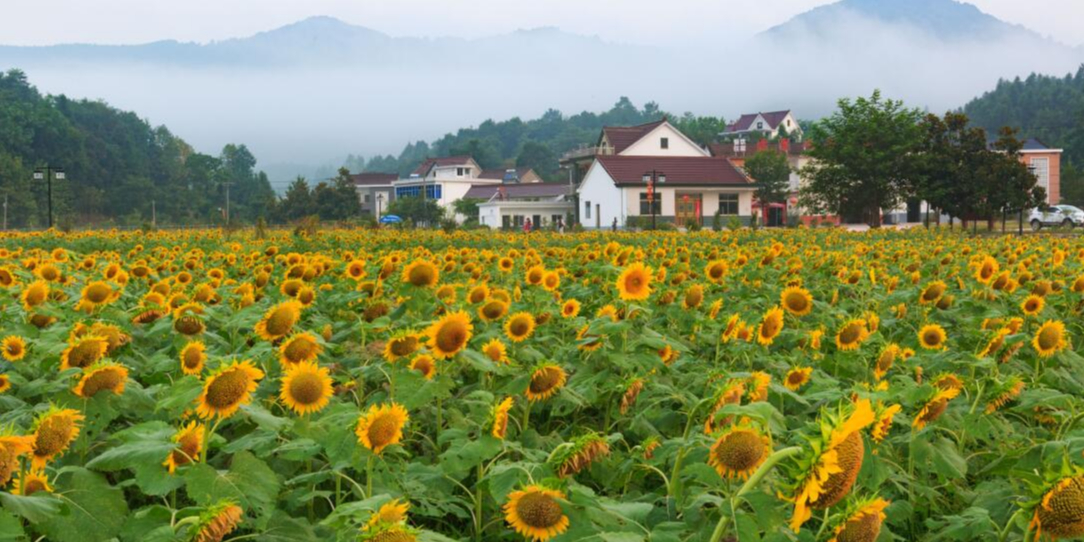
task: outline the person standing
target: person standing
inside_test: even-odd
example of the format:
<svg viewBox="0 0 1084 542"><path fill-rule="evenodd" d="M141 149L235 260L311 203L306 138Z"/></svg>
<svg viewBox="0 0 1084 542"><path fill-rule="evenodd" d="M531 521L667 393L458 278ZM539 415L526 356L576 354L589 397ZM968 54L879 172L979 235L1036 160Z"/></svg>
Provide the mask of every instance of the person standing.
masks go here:
<svg viewBox="0 0 1084 542"><path fill-rule="evenodd" d="M527 218L524 223L523 228L524 233L530 233L532 226L531 219Z"/></svg>

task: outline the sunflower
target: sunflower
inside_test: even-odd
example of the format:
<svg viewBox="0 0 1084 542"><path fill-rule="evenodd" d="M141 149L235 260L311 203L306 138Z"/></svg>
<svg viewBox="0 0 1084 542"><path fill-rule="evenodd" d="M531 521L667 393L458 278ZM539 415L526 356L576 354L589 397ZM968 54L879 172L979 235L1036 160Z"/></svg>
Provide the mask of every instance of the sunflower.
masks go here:
<svg viewBox="0 0 1084 542"><path fill-rule="evenodd" d="M1068 347L1065 330L1065 324L1059 320L1048 320L1042 324L1035 334L1032 340L1032 345L1038 353L1040 357L1048 357Z"/></svg>
<svg viewBox="0 0 1084 542"><path fill-rule="evenodd" d="M175 449L169 453L162 465L167 467L170 474L174 473L178 467L199 461L204 444L205 426L201 423L191 420L187 425L175 432L171 440L175 445Z"/></svg>
<svg viewBox="0 0 1084 542"><path fill-rule="evenodd" d="M6 393L12 386L9 375L0 373L0 394Z"/></svg>
<svg viewBox="0 0 1084 542"><path fill-rule="evenodd" d="M436 362L432 356L427 354L421 354L412 359L409 368L421 373L425 379L430 380L435 376L437 369Z"/></svg>
<svg viewBox="0 0 1084 542"><path fill-rule="evenodd" d="M362 542L416 542L418 538L415 530L405 526L389 526L387 527L379 527L363 535L360 540Z"/></svg>
<svg viewBox="0 0 1084 542"><path fill-rule="evenodd" d="M918 333L919 342L924 349L931 350L942 350L946 348L947 335L943 327L937 324L927 324L920 329Z"/></svg>
<svg viewBox="0 0 1084 542"><path fill-rule="evenodd" d="M491 298L479 307L477 312L480 318L486 322L490 322L498 320L504 317L507 313L509 308L509 304L499 299Z"/></svg>
<svg viewBox="0 0 1084 542"><path fill-rule="evenodd" d="M737 336L739 330L745 325L738 314L730 316L721 335L720 340L725 343L729 342Z"/></svg>
<svg viewBox="0 0 1084 542"><path fill-rule="evenodd" d="M38 417L34 423L32 462L34 468L42 468L49 461L65 452L73 441L78 437L80 430L80 423L85 417L79 412L72 409L62 409L52 406L49 410Z"/></svg>
<svg viewBox="0 0 1084 542"><path fill-rule="evenodd" d="M220 542L229 534L234 531L242 521L243 509L231 501L225 500L204 510L198 517L198 521L189 529L189 539L193 542Z"/></svg>
<svg viewBox="0 0 1084 542"><path fill-rule="evenodd" d="M543 275L542 285L544 289L550 292L556 291L560 285L560 274L556 271L548 271Z"/></svg>
<svg viewBox="0 0 1084 542"><path fill-rule="evenodd" d="M947 284L942 281L935 281L928 284L922 291L920 295L919 302L924 305L929 304L934 304L943 296L947 289Z"/></svg>
<svg viewBox="0 0 1084 542"><path fill-rule="evenodd" d="M874 497L869 499L863 499L849 506L843 520L835 527L833 537L827 542L875 542L880 535L882 524L886 516L884 511L890 502L883 499Z"/></svg>
<svg viewBox="0 0 1084 542"><path fill-rule="evenodd" d="M407 518L407 513L410 507L409 502L401 502L400 499L393 499L381 505L376 512L372 514L365 526L361 527L363 531L370 531L382 526L386 527L399 525L405 522Z"/></svg>
<svg viewBox="0 0 1084 542"><path fill-rule="evenodd" d="M704 269L704 274L707 279L716 284L720 284L728 271L728 264L722 260L715 260L709 262Z"/></svg>
<svg viewBox="0 0 1084 542"><path fill-rule="evenodd" d="M795 286L787 288L781 293L780 300L781 306L789 313L796 316L804 316L810 314L813 308L813 299L809 291L800 287Z"/></svg>
<svg viewBox="0 0 1084 542"><path fill-rule="evenodd" d="M886 346L882 350L877 359L874 368L874 373L875 377L878 381L884 378L884 377L893 366L897 358L900 356L901 350L899 344L891 343Z"/></svg>
<svg viewBox="0 0 1084 542"><path fill-rule="evenodd" d="M72 392L76 395L85 398L89 398L106 391L119 395L123 393L128 375L128 368L116 363L99 363L84 370L78 383Z"/></svg>
<svg viewBox="0 0 1084 542"><path fill-rule="evenodd" d="M506 364L510 362L509 358L507 356L507 347L499 338L493 338L482 346L482 353L492 361L498 363L502 363Z"/></svg>
<svg viewBox="0 0 1084 542"><path fill-rule="evenodd" d="M1001 408L1006 404L1016 399L1021 394L1025 387L1025 383L1017 377L1013 377L1009 382L1001 386L992 400L986 405L985 414L992 414Z"/></svg>
<svg viewBox="0 0 1084 542"><path fill-rule="evenodd" d="M1034 316L1040 313L1043 309L1045 305L1045 301L1043 297L1033 294L1027 296L1020 306L1023 313L1029 316Z"/></svg>
<svg viewBox="0 0 1084 542"><path fill-rule="evenodd" d="M31 311L35 307L39 306L46 302L50 297L50 286L48 282L43 280L38 280L28 285L23 291L21 295L21 301L24 307L27 311Z"/></svg>
<svg viewBox="0 0 1084 542"><path fill-rule="evenodd" d="M1043 494L1040 502L1036 505L1033 517L1028 528L1035 531L1034 540L1042 540L1044 534L1055 540L1081 537L1084 533L1084 475L1076 474L1061 479Z"/></svg>
<svg viewBox="0 0 1084 542"><path fill-rule="evenodd" d="M767 346L772 344L774 340L780 333L784 326L783 318L784 314L783 309L777 306L766 311L758 328L757 337L757 343Z"/></svg>
<svg viewBox="0 0 1084 542"><path fill-rule="evenodd" d="M262 338L269 341L274 341L289 335L294 325L299 321L302 305L298 300L288 300L271 307L260 321L255 325L255 332Z"/></svg>
<svg viewBox="0 0 1084 542"><path fill-rule="evenodd" d="M52 487L49 485L48 478L41 469L33 469L23 472L15 481L11 493L15 495L29 496L41 491L48 493L52 493Z"/></svg>
<svg viewBox="0 0 1084 542"><path fill-rule="evenodd" d="M465 348L472 335L473 326L467 313L463 311L445 314L441 319L430 326L425 333L429 338L427 344L435 357L443 359L451 358Z"/></svg>
<svg viewBox="0 0 1084 542"><path fill-rule="evenodd" d="M610 454L610 447L605 438L596 433L592 432L576 439L572 442L562 446L552 454L552 463L556 466L557 477L564 478L576 474L587 468L594 462Z"/></svg>
<svg viewBox="0 0 1084 542"><path fill-rule="evenodd" d="M305 415L317 412L326 407L333 392L332 380L329 375L329 369L319 367L314 361L301 361L287 366L281 380L280 398L285 405L299 415Z"/></svg>
<svg viewBox="0 0 1084 542"><path fill-rule="evenodd" d="M996 331L995 335L987 342L983 349L979 352L978 357L994 356L1005 345L1005 340L1011 333L1009 329L1003 327Z"/></svg>
<svg viewBox="0 0 1084 542"><path fill-rule="evenodd" d="M648 298L652 292L651 285L653 270L639 262L636 262L624 269L619 276L616 283L617 288L621 299L627 301L635 301L644 300Z"/></svg>
<svg viewBox="0 0 1084 542"><path fill-rule="evenodd" d="M537 485L530 485L521 490L510 493L508 502L504 505L505 519L516 532L536 542L544 542L565 532L569 525L569 518L563 513L559 500L565 499L565 494L561 491L553 490Z"/></svg>
<svg viewBox="0 0 1084 542"><path fill-rule="evenodd" d="M644 380L640 378L635 379L627 385L621 399L619 411L622 415L626 414L633 405L644 387Z"/></svg>
<svg viewBox="0 0 1084 542"><path fill-rule="evenodd" d="M796 391L805 385L809 382L812 371L812 367L800 367L789 370L784 379L784 384L786 388L792 391Z"/></svg>
<svg viewBox="0 0 1084 542"><path fill-rule="evenodd" d="M861 399L854 404L849 415L821 423L821 444L814 447L815 457L799 478L794 498L795 506L790 526L796 533L812 515L811 508L821 510L833 506L847 496L856 481L863 462L865 448L861 431L876 420L869 399Z"/></svg>
<svg viewBox="0 0 1084 542"><path fill-rule="evenodd" d="M383 356L388 362L394 362L398 360L413 355L419 348L419 336L415 333L407 331L405 332L400 332L388 340L384 347Z"/></svg>
<svg viewBox="0 0 1084 542"><path fill-rule="evenodd" d="M504 326L504 330L507 337L514 342L522 342L532 335L536 325L535 318L529 312L519 312L509 317Z"/></svg>
<svg viewBox="0 0 1084 542"><path fill-rule="evenodd" d="M0 352L5 360L11 362L15 362L24 358L27 352L27 343L25 339L19 336L12 335L3 339L0 343Z"/></svg>
<svg viewBox="0 0 1084 542"><path fill-rule="evenodd" d="M598 335L589 333L590 325L583 325L577 332L576 340L577 340L577 349L587 352L598 350L603 346L603 339Z"/></svg>
<svg viewBox="0 0 1084 542"><path fill-rule="evenodd" d="M491 435L496 438L503 440L506 436L509 419L509 412L514 404L514 398L509 396L496 404L492 410L492 424Z"/></svg>
<svg viewBox="0 0 1084 542"><path fill-rule="evenodd" d="M184 374L197 376L201 374L207 357L205 353L206 347L202 341L193 341L186 344L179 354L181 368Z"/></svg>
<svg viewBox="0 0 1084 542"><path fill-rule="evenodd" d="M1000 266L996 259L990 256L986 256L978 266L975 273L975 279L982 284L989 284L992 279L1000 272Z"/></svg>
<svg viewBox="0 0 1084 542"><path fill-rule="evenodd" d="M109 283L102 281L89 282L82 290L80 304L91 309L111 303L119 296L119 292L115 292L113 288Z"/></svg>
<svg viewBox="0 0 1084 542"><path fill-rule="evenodd" d="M567 379L567 374L560 366L552 364L546 364L535 369L532 373L528 387L525 392L526 397L532 402L548 399L558 392L564 385Z"/></svg>
<svg viewBox="0 0 1084 542"><path fill-rule="evenodd" d="M490 295L490 288L485 284L478 284L470 289L467 295L467 301L471 304L477 304L486 300Z"/></svg>
<svg viewBox="0 0 1084 542"><path fill-rule="evenodd" d="M35 438L33 435L12 435L8 430L0 429L0 488L5 487L10 480L12 476L19 468L20 463L19 457L33 453Z"/></svg>
<svg viewBox="0 0 1084 542"><path fill-rule="evenodd" d="M439 281L440 270L431 262L426 260L418 259L407 265L403 270L401 279L403 283L408 283L416 287L425 288L429 288L435 286Z"/></svg>
<svg viewBox="0 0 1084 542"><path fill-rule="evenodd" d="M902 406L898 404L884 408L878 407L877 417L871 429L871 437L876 443L880 443L888 434L894 420L895 415L902 410Z"/></svg>
<svg viewBox="0 0 1084 542"><path fill-rule="evenodd" d="M564 318L575 318L579 314L581 307L581 303L575 299L568 299L562 304L561 311L561 316Z"/></svg>
<svg viewBox="0 0 1084 542"><path fill-rule="evenodd" d="M206 326L200 317L190 314L186 314L179 317L175 317L173 324L173 328L176 332L189 337L201 334L206 330Z"/></svg>
<svg viewBox="0 0 1084 542"><path fill-rule="evenodd" d="M921 430L927 425L937 420L947 409L948 402L958 396L960 392L960 388L951 387L946 389L939 389L930 400L925 403L912 422L912 426L917 430Z"/></svg>
<svg viewBox="0 0 1084 542"><path fill-rule="evenodd" d="M87 335L80 338L75 342L70 344L61 354L61 359L60 370L66 370L72 368L86 368L100 361L105 355L108 348L108 341L104 337Z"/></svg>
<svg viewBox="0 0 1084 542"><path fill-rule="evenodd" d="M217 370L208 377L202 391L196 400L197 404L196 412L201 418L208 419L217 416L221 418L227 418L233 415L242 404L246 404L251 401L251 395L258 386L259 382L264 376L264 372L257 368L249 360L235 361Z"/></svg>
<svg viewBox="0 0 1084 542"><path fill-rule="evenodd" d="M709 451L708 462L718 473L721 477L730 478L738 478L745 480L762 465L770 454L772 448L770 438L754 428L743 426L733 426L717 438Z"/></svg>
<svg viewBox="0 0 1084 542"><path fill-rule="evenodd" d="M402 438L402 431L404 426L409 420L409 415L406 409L397 403L391 403L379 406L375 405L370 406L368 412L359 418L355 431L360 444L379 455L386 447L399 443Z"/></svg>
<svg viewBox="0 0 1084 542"><path fill-rule="evenodd" d="M691 309L699 307L702 303L704 298L704 293L703 286L698 284L694 284L687 289L683 297L682 303L683 309Z"/></svg>
<svg viewBox="0 0 1084 542"><path fill-rule="evenodd" d="M858 349L865 340L869 337L870 333L865 320L861 319L856 319L847 322L840 328L836 335L835 342L839 350L846 351L850 351Z"/></svg>

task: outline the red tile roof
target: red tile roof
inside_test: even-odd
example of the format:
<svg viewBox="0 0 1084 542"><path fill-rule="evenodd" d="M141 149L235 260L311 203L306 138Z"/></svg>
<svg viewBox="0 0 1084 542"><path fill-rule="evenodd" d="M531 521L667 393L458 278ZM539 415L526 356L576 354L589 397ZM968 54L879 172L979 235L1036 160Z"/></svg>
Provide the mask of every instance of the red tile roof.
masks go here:
<svg viewBox="0 0 1084 542"><path fill-rule="evenodd" d="M618 186L643 185L643 175L653 170L666 174L666 185L705 186L748 186L754 182L726 158L712 157L665 157L643 156L598 156L597 160Z"/></svg>
<svg viewBox="0 0 1084 542"><path fill-rule="evenodd" d="M504 198L509 199L558 197L569 193L569 185L562 183L529 183L525 184L495 184L473 185L463 197L467 199L476 199L489 200L503 188Z"/></svg>
<svg viewBox="0 0 1084 542"><path fill-rule="evenodd" d="M736 121L727 127L728 132L746 131L750 129L753 123L758 116L762 116L768 125L767 129L775 129L786 117L791 112L789 110L751 114L744 114Z"/></svg>
<svg viewBox="0 0 1084 542"><path fill-rule="evenodd" d="M615 154L619 154L642 138L648 133L666 121L666 118L653 122L630 127L604 127L603 132L606 138L613 147Z"/></svg>
<svg viewBox="0 0 1084 542"><path fill-rule="evenodd" d="M398 174L378 173L362 173L351 175L351 180L358 186L390 186L392 182L398 179Z"/></svg>
<svg viewBox="0 0 1084 542"><path fill-rule="evenodd" d="M469 165L473 158L468 155L453 156L438 158L431 158L422 162L412 173L421 176L425 176L434 167L462 166Z"/></svg>

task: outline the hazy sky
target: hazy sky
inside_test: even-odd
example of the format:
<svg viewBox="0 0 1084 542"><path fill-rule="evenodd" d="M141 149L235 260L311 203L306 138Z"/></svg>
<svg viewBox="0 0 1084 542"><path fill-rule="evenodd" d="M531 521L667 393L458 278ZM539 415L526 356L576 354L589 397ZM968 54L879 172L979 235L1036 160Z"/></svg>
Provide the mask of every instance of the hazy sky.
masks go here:
<svg viewBox="0 0 1084 542"><path fill-rule="evenodd" d="M785 21L790 17L830 0L494 0L34 0L30 1L4 0L0 20L0 44L33 45L77 42L126 44L168 39L199 42L245 36L316 15L328 15L394 35L479 37L502 33L519 28L554 26L576 33L600 36L611 41L654 44L698 44L745 37ZM1018 23L1070 45L1084 44L1084 0L971 0L979 8L1009 22Z"/></svg>

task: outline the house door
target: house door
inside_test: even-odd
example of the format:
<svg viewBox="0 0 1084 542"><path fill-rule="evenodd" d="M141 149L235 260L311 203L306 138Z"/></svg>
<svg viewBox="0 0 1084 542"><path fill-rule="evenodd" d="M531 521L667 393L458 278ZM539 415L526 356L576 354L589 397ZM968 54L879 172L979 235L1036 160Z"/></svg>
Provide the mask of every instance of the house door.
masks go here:
<svg viewBox="0 0 1084 542"><path fill-rule="evenodd" d="M696 193L679 194L675 197L675 222L678 227L686 227L690 223L700 223L703 212L702 199L702 194Z"/></svg>
<svg viewBox="0 0 1084 542"><path fill-rule="evenodd" d="M922 221L921 212L921 200L909 200L907 203L907 213L906 221L910 223L917 223Z"/></svg>
<svg viewBox="0 0 1084 542"><path fill-rule="evenodd" d="M600 229L601 227L600 204L596 204L595 207L596 229Z"/></svg>
<svg viewBox="0 0 1084 542"><path fill-rule="evenodd" d="M785 225L785 221L784 217L785 213L785 209L780 206L769 206L767 217L767 225L770 227L780 227Z"/></svg>

